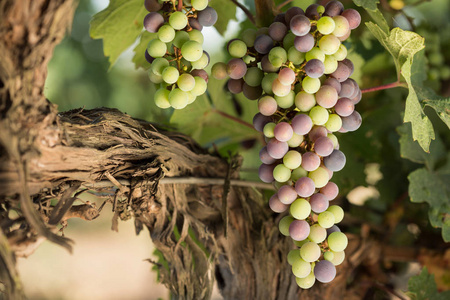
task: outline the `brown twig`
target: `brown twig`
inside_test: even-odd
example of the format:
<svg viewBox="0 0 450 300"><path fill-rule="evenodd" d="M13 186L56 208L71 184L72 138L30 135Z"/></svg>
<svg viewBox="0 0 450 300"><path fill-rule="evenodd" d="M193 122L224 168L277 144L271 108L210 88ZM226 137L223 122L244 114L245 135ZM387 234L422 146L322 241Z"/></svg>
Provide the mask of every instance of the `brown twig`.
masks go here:
<svg viewBox="0 0 450 300"><path fill-rule="evenodd" d="M407 88L407 86L406 84L399 81L398 81L391 83L374 87L361 90L361 93L366 93L375 91L384 90L397 87L402 87Z"/></svg>
<svg viewBox="0 0 450 300"><path fill-rule="evenodd" d="M292 2L294 0L287 0L277 6L276 9L277 11L278 9L278 11L286 5Z"/></svg>
<svg viewBox="0 0 450 300"><path fill-rule="evenodd" d="M238 123L245 126L250 128L254 130L256 130L255 129L252 124L246 122L240 119L222 111L214 108L211 111L216 113L222 116Z"/></svg>
<svg viewBox="0 0 450 300"><path fill-rule="evenodd" d="M256 25L256 22L254 16L252 14L246 7L235 0L229 0L232 2L244 12L248 18L252 23L252 24Z"/></svg>

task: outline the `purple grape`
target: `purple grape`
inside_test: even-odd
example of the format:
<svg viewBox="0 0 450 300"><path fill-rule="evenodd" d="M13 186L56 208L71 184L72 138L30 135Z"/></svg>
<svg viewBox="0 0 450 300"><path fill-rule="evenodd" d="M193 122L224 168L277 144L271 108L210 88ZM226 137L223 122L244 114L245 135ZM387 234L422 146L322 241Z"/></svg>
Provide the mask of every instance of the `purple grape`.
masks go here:
<svg viewBox="0 0 450 300"><path fill-rule="evenodd" d="M258 102L258 108L261 114L266 116L270 116L274 114L277 111L278 107L276 100L273 97L269 96L263 96Z"/></svg>
<svg viewBox="0 0 450 300"><path fill-rule="evenodd" d="M346 58L347 59L342 60L341 62L346 65L349 69L350 71L350 75L348 76L351 76L353 74L354 70L354 64L350 61L352 60L350 60Z"/></svg>
<svg viewBox="0 0 450 300"><path fill-rule="evenodd" d="M290 24L290 28L293 34L297 36L303 36L309 33L311 28L311 24L309 19L306 16L302 15L296 15L291 19Z"/></svg>
<svg viewBox="0 0 450 300"><path fill-rule="evenodd" d="M243 93L246 98L250 100L256 100L261 96L263 91L261 86L260 85L255 87L250 86L246 83L244 81L243 88Z"/></svg>
<svg viewBox="0 0 450 300"><path fill-rule="evenodd" d="M297 199L297 193L295 189L292 186L288 185L283 185L277 192L279 200L284 204L289 205Z"/></svg>
<svg viewBox="0 0 450 300"><path fill-rule="evenodd" d="M289 148L288 144L286 142L278 141L277 139L273 138L267 144L267 151L270 156L275 159L281 159L288 152Z"/></svg>
<svg viewBox="0 0 450 300"><path fill-rule="evenodd" d="M164 19L162 15L156 12L150 12L150 13L146 15L143 22L144 26L144 27L147 31L152 33L156 33L160 27L164 24Z"/></svg>
<svg viewBox="0 0 450 300"><path fill-rule="evenodd" d="M265 72L270 73L274 73L278 71L279 69L271 64L268 58L268 55L265 55L261 60L261 69Z"/></svg>
<svg viewBox="0 0 450 300"><path fill-rule="evenodd" d="M273 81L272 86L273 93L278 96L287 96L291 90L291 85L285 85L280 82L278 79L278 78Z"/></svg>
<svg viewBox="0 0 450 300"><path fill-rule="evenodd" d="M343 16L347 19L349 23L350 29L354 29L358 27L360 25L361 19L359 12L353 9L347 9L342 12L342 16Z"/></svg>
<svg viewBox="0 0 450 300"><path fill-rule="evenodd" d="M320 137L315 141L314 145L314 149L315 151L319 156L326 157L332 154L334 147L333 142L327 137ZM336 150L334 151L338 151L340 150Z"/></svg>
<svg viewBox="0 0 450 300"><path fill-rule="evenodd" d="M314 78L318 78L324 74L325 68L323 62L317 59L311 59L306 64L305 63L304 70L309 77Z"/></svg>
<svg viewBox="0 0 450 300"><path fill-rule="evenodd" d="M146 9L150 12L155 12L159 11L162 7L163 5L156 0L145 0L144 5Z"/></svg>
<svg viewBox="0 0 450 300"><path fill-rule="evenodd" d="M294 40L294 47L295 47L297 51L304 53L308 52L309 51L313 48L315 44L315 40L313 36L309 33L303 36L296 36Z"/></svg>
<svg viewBox="0 0 450 300"><path fill-rule="evenodd" d="M273 211L277 213L281 213L287 210L289 206L282 203L277 196L277 194L275 194L270 198L269 202L269 206L272 210Z"/></svg>
<svg viewBox="0 0 450 300"><path fill-rule="evenodd" d="M191 75L195 77L196 76L203 78L207 83L209 79L208 74L205 70L201 69L195 69L190 72Z"/></svg>
<svg viewBox="0 0 450 300"><path fill-rule="evenodd" d="M325 10L324 15L332 17L339 15L344 11L344 7L342 3L338 1L333 1L335 0L328 2L326 6L325 5Z"/></svg>
<svg viewBox="0 0 450 300"><path fill-rule="evenodd" d="M353 131L357 130L360 126L362 122L362 119L360 114L355 110L352 114L346 117L342 117L342 128L347 131Z"/></svg>
<svg viewBox="0 0 450 300"><path fill-rule="evenodd" d="M318 9L319 5L317 4L310 4L305 11L305 16L312 20L318 19L320 15L319 16Z"/></svg>
<svg viewBox="0 0 450 300"><path fill-rule="evenodd" d="M257 52L261 54L267 54L273 47L273 41L271 37L267 35L263 34L256 37L254 44L254 47Z"/></svg>
<svg viewBox="0 0 450 300"><path fill-rule="evenodd" d="M289 227L289 234L293 240L297 241L301 241L305 239L309 236L310 231L310 227L308 223L306 221L302 220L293 220Z"/></svg>
<svg viewBox="0 0 450 300"><path fill-rule="evenodd" d="M269 27L269 36L275 41L281 42L286 34L288 29L287 29L286 25L280 22L273 22Z"/></svg>
<svg viewBox="0 0 450 300"><path fill-rule="evenodd" d="M346 80L350 76L352 72L348 66L342 61L340 61L339 60L337 69L331 74L330 75L330 76L335 78L336 79L340 82L342 82Z"/></svg>
<svg viewBox="0 0 450 300"><path fill-rule="evenodd" d="M342 170L345 165L346 161L346 158L343 152L339 150L333 150L331 154L328 156L324 158L324 163L325 167L331 171L336 172Z"/></svg>
<svg viewBox="0 0 450 300"><path fill-rule="evenodd" d="M358 86L357 92L355 96L349 99L355 104L355 105L359 103L360 102L362 97L362 93L360 89L359 88Z"/></svg>
<svg viewBox="0 0 450 300"><path fill-rule="evenodd" d="M332 77L330 77L326 79L322 85L328 85L334 87L338 93L339 94L341 90L341 83L336 79Z"/></svg>
<svg viewBox="0 0 450 300"><path fill-rule="evenodd" d="M277 15L276 15L273 21L273 23L278 22L285 24L285 25L289 23L286 23L285 18L285 13L281 13Z"/></svg>
<svg viewBox="0 0 450 300"><path fill-rule="evenodd" d="M197 17L198 20L201 25L204 26L208 27L209 26L213 26L216 22L218 18L218 16L216 10L213 8L208 6L203 10L198 12Z"/></svg>
<svg viewBox="0 0 450 300"><path fill-rule="evenodd" d="M247 67L245 63L242 59L237 58L233 58L228 62L227 67L227 72L231 79L238 79L243 78L247 71Z"/></svg>
<svg viewBox="0 0 450 300"><path fill-rule="evenodd" d="M296 78L296 74L295 73L292 69L288 68L285 68L281 69L278 75L278 80L284 85L290 85L294 82Z"/></svg>
<svg viewBox="0 0 450 300"><path fill-rule="evenodd" d="M194 29L201 31L202 31L203 27L197 19L193 18L188 18L188 20L189 26L190 26Z"/></svg>
<svg viewBox="0 0 450 300"><path fill-rule="evenodd" d="M323 126L313 126L313 127L309 133L308 136L312 142L315 142L318 138L322 137L326 137L328 133L327 129Z"/></svg>
<svg viewBox="0 0 450 300"><path fill-rule="evenodd" d="M304 114L297 114L292 120L292 127L294 132L299 135L306 135L311 129L313 125L311 118L308 115Z"/></svg>
<svg viewBox="0 0 450 300"><path fill-rule="evenodd" d="M266 165L268 164L262 164L259 168L259 177L261 180L262 181L266 183L270 183L274 181L273 172L274 167L275 169L276 164Z"/></svg>
<svg viewBox="0 0 450 300"><path fill-rule="evenodd" d="M268 153L267 151L267 147L265 146L260 150L259 155L260 159L262 163L267 164L272 164L276 162L276 159L272 158Z"/></svg>
<svg viewBox="0 0 450 300"><path fill-rule="evenodd" d="M330 170L322 163L320 166L320 168L322 168L326 171L327 171L329 179L330 180L333 176L334 172Z"/></svg>
<svg viewBox="0 0 450 300"><path fill-rule="evenodd" d="M337 185L333 182L329 181L325 186L320 189L320 193L324 195L327 200L330 201L334 200L338 195L339 193L339 189Z"/></svg>
<svg viewBox="0 0 450 300"><path fill-rule="evenodd" d="M337 102L334 108L336 113L340 116L342 117L346 117L352 114L354 110L355 107L353 102L350 99L346 98L340 98Z"/></svg>
<svg viewBox="0 0 450 300"><path fill-rule="evenodd" d="M329 202L324 195L320 193L316 193L311 196L309 201L311 206L311 210L317 214L318 214L325 211L328 207L329 206Z"/></svg>
<svg viewBox="0 0 450 300"><path fill-rule="evenodd" d="M275 138L279 141L284 142L286 142L292 138L293 134L293 130L290 124L285 122L280 122L275 126L274 131Z"/></svg>
<svg viewBox="0 0 450 300"><path fill-rule="evenodd" d="M147 62L151 63L153 62L155 58L151 57L148 53L146 49L145 54L145 58Z"/></svg>
<svg viewBox="0 0 450 300"><path fill-rule="evenodd" d="M348 79L342 82L341 85L341 90L339 93L339 97L343 97L350 98L353 96L355 96L355 93L357 90L358 85L357 84L353 79L349 78Z"/></svg>
<svg viewBox="0 0 450 300"><path fill-rule="evenodd" d="M302 155L302 160L301 165L306 171L310 172L315 170L319 167L321 162L320 158L316 153L312 152L307 152Z"/></svg>
<svg viewBox="0 0 450 300"><path fill-rule="evenodd" d="M341 232L341 231L338 226L334 225L331 227L326 229L327 231L327 238L331 233L336 232Z"/></svg>
<svg viewBox="0 0 450 300"><path fill-rule="evenodd" d="M241 79L229 79L227 83L227 87L230 92L234 94L238 94L242 92L243 90L244 81L241 77Z"/></svg>
<svg viewBox="0 0 450 300"><path fill-rule="evenodd" d="M295 6L291 6L286 12L284 18L285 16L285 22L288 24L290 24L291 19L295 16L298 15L304 15L304 10L299 7Z"/></svg>
<svg viewBox="0 0 450 300"><path fill-rule="evenodd" d="M316 263L314 269L314 275L319 282L326 283L330 282L335 278L336 274L336 269L334 265L330 261L326 260L322 260L317 262Z"/></svg>
<svg viewBox="0 0 450 300"><path fill-rule="evenodd" d="M263 132L263 129L266 124L272 121L272 120L270 117L262 115L261 113L256 113L253 119L253 125L256 130L260 132Z"/></svg>
<svg viewBox="0 0 450 300"><path fill-rule="evenodd" d="M311 178L307 177L301 177L296 181L295 185L295 189L297 193L300 197L305 197L303 198L309 197L313 194L315 190L315 186L314 182Z"/></svg>

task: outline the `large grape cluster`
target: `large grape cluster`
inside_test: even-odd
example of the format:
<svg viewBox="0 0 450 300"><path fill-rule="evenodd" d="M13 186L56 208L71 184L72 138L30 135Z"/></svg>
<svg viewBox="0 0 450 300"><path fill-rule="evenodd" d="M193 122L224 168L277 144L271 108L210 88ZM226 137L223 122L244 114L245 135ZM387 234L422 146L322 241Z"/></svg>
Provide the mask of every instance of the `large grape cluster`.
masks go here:
<svg viewBox="0 0 450 300"><path fill-rule="evenodd" d="M292 7L284 13L278 14L269 28L251 29L244 31L241 39L231 40L226 47L233 58L226 63L215 64L212 69L212 75L220 80L229 77L227 84L230 93L243 93L249 100L258 100L259 113L254 117L253 124L256 129L264 134L267 144L260 151L261 166L258 173L262 181L274 184L277 190L268 203L274 212L281 213L288 210L290 214L280 219L279 228L282 234L291 237L298 248L291 250L287 257L298 285L305 289L312 287L316 280L323 283L332 281L336 274L336 266L343 262L348 239L335 224L340 223L344 215L343 208L329 203L338 196L338 186L330 181L334 172L339 171L344 167L346 160L344 153L339 150L339 144L335 132L355 131L361 125L361 115L353 109L361 99L361 91L357 83L350 78L354 68L352 62L346 58L348 49L341 43L348 38L352 29L356 28L361 22L359 13L352 9L345 10L340 1L331 1L325 7L314 3L304 11L298 7Z"/></svg>
<svg viewBox="0 0 450 300"><path fill-rule="evenodd" d="M144 17L144 27L148 32L157 33L148 44L145 54L147 61L152 64L148 72L150 81L161 86L154 95L155 104L161 108L170 108L181 109L195 101L196 97L204 94L207 88L208 75L204 70L210 60L208 53L204 51L202 46L204 38L201 32L203 26L213 26L217 20L217 13L213 8L208 6L208 0L193 0L188 3L176 1L145 0L145 7L150 13Z"/></svg>

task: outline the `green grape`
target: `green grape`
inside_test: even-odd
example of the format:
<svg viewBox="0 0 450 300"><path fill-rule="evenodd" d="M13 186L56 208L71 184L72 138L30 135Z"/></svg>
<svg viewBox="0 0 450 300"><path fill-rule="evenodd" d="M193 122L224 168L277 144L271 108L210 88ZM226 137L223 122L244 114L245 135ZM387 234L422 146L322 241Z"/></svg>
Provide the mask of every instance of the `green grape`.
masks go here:
<svg viewBox="0 0 450 300"><path fill-rule="evenodd" d="M295 276L299 278L304 278L308 276L311 272L311 264L308 262L307 262L300 258L300 259L295 261L292 265L292 271Z"/></svg>
<svg viewBox="0 0 450 300"><path fill-rule="evenodd" d="M196 98L197 97L190 92L186 92L186 93L188 96L188 104L190 104L194 102Z"/></svg>
<svg viewBox="0 0 450 300"><path fill-rule="evenodd" d="M159 84L163 82L163 79L161 75L158 75L153 72L152 69L149 69L148 71L148 75L151 82L155 84Z"/></svg>
<svg viewBox="0 0 450 300"><path fill-rule="evenodd" d="M194 88L195 84L195 79L192 75L185 73L180 75L177 81L178 88L185 92L191 91Z"/></svg>
<svg viewBox="0 0 450 300"><path fill-rule="evenodd" d="M341 207L336 205L332 205L326 210L332 213L333 213L335 219L335 224L336 224L342 221L344 216L344 212L342 208Z"/></svg>
<svg viewBox="0 0 450 300"><path fill-rule="evenodd" d="M204 52L203 53L199 60L191 62L192 68L193 69L204 69L209 63L209 59L208 55Z"/></svg>
<svg viewBox="0 0 450 300"><path fill-rule="evenodd" d="M177 82L177 81L179 77L179 72L175 67L169 66L165 68L162 73L162 77L165 82L169 84L173 84L173 83Z"/></svg>
<svg viewBox="0 0 450 300"><path fill-rule="evenodd" d="M316 280L313 272L312 271L309 275L303 278L300 278L296 277L296 282L299 287L303 289L308 289L312 287L314 285L315 281Z"/></svg>
<svg viewBox="0 0 450 300"><path fill-rule="evenodd" d="M247 51L247 46L243 41L239 40L235 40L231 42L228 47L228 51L231 56L237 58L241 58L246 55Z"/></svg>
<svg viewBox="0 0 450 300"><path fill-rule="evenodd" d="M300 259L301 259L300 254L300 253L299 249L294 249L290 251L289 252L287 256L287 260L290 265L291 265L296 261Z"/></svg>
<svg viewBox="0 0 450 300"><path fill-rule="evenodd" d="M275 67L278 68L287 61L287 54L286 50L280 47L275 47L271 49L268 55L269 62Z"/></svg>
<svg viewBox="0 0 450 300"><path fill-rule="evenodd" d="M336 71L336 70L338 66L338 62L334 55L327 55L325 56L324 65L325 69L324 70L324 74L330 74Z"/></svg>
<svg viewBox="0 0 450 300"><path fill-rule="evenodd" d="M283 158L283 164L288 168L292 170L298 168L301 164L302 158L301 160L301 155L298 151L294 150L291 150L287 152Z"/></svg>
<svg viewBox="0 0 450 300"><path fill-rule="evenodd" d="M291 32L290 32L288 33L287 33L283 40L283 46L286 51L287 51L293 47L294 47L294 41L296 36Z"/></svg>
<svg viewBox="0 0 450 300"><path fill-rule="evenodd" d="M317 7L317 11L321 16L325 11L325 7L322 5L318 5Z"/></svg>
<svg viewBox="0 0 450 300"><path fill-rule="evenodd" d="M179 11L173 12L169 18L169 23L174 29L179 30L184 29L182 28L186 27L188 20L187 16L182 12Z"/></svg>
<svg viewBox="0 0 450 300"><path fill-rule="evenodd" d="M306 239L302 241L297 241L293 240L294 244L298 247L300 247L304 245L306 243L310 241L307 239Z"/></svg>
<svg viewBox="0 0 450 300"><path fill-rule="evenodd" d="M264 73L257 67L250 67L252 68L248 68L246 73L244 76L244 80L249 86L254 87L261 85L262 80L264 76Z"/></svg>
<svg viewBox="0 0 450 300"><path fill-rule="evenodd" d="M163 71L169 64L168 60L164 58L157 58L152 62L151 66L151 70L152 70L154 74L161 76Z"/></svg>
<svg viewBox="0 0 450 300"><path fill-rule="evenodd" d="M336 149L339 145L337 137L333 134L332 133L328 133L327 136L331 141L332 141L334 149Z"/></svg>
<svg viewBox="0 0 450 300"><path fill-rule="evenodd" d="M347 49L344 44L340 44L339 48L333 55L336 59L337 61L341 61L345 59L347 56Z"/></svg>
<svg viewBox="0 0 450 300"><path fill-rule="evenodd" d="M300 167L296 169L291 173L291 180L294 181L295 181L302 177L306 177L307 175L307 171L301 167Z"/></svg>
<svg viewBox="0 0 450 300"><path fill-rule="evenodd" d="M256 38L256 30L251 28L247 29L242 33L242 39L246 45L248 47L252 47L254 46L254 42Z"/></svg>
<svg viewBox="0 0 450 300"><path fill-rule="evenodd" d="M312 94L307 93L304 91L300 91L295 97L295 104L298 109L303 112L307 112L311 110L316 104L315 96Z"/></svg>
<svg viewBox="0 0 450 300"><path fill-rule="evenodd" d="M325 228L329 228L333 226L334 224L334 215L326 210L318 215L318 222L321 227Z"/></svg>
<svg viewBox="0 0 450 300"><path fill-rule="evenodd" d="M324 62L325 58L325 54L322 50L317 47L315 47L313 48L305 54L305 58L307 62L308 61L312 59L317 59L323 62Z"/></svg>
<svg viewBox="0 0 450 300"><path fill-rule="evenodd" d="M340 232L334 232L329 235L327 239L329 248L333 251L338 252L342 251L347 247L348 243L348 239L344 233Z"/></svg>
<svg viewBox="0 0 450 300"><path fill-rule="evenodd" d="M314 125L323 125L328 121L329 115L328 110L320 106L314 106L310 111L309 115Z"/></svg>
<svg viewBox="0 0 450 300"><path fill-rule="evenodd" d="M155 58L163 57L166 53L167 52L167 48L166 44L158 39L154 39L149 42L147 47L147 51L149 55Z"/></svg>
<svg viewBox="0 0 450 300"><path fill-rule="evenodd" d="M195 10L200 11L204 10L208 5L209 1L207 0L191 0L191 2L192 6Z"/></svg>
<svg viewBox="0 0 450 300"><path fill-rule="evenodd" d="M268 138L273 138L274 136L274 129L276 125L275 123L271 122L270 122L266 124L263 129L263 134Z"/></svg>
<svg viewBox="0 0 450 300"><path fill-rule="evenodd" d="M291 90L286 96L279 96L275 95L274 97L277 102L277 105L282 108L286 108L285 109L289 108L293 105L294 105L295 92Z"/></svg>
<svg viewBox="0 0 450 300"><path fill-rule="evenodd" d="M312 179L314 183L316 188L321 188L327 184L329 180L329 175L327 171L324 168L320 167L315 170L309 173L308 176L308 177Z"/></svg>
<svg viewBox="0 0 450 300"><path fill-rule="evenodd" d="M315 243L319 243L323 242L326 238L327 237L327 233L326 229L325 229L318 224L315 224L310 227L310 235L309 233L308 239Z"/></svg>
<svg viewBox="0 0 450 300"><path fill-rule="evenodd" d="M190 40L189 34L185 31L177 31L174 38L173 43L175 46L176 47L180 49L184 44L185 43Z"/></svg>
<svg viewBox="0 0 450 300"><path fill-rule="evenodd" d="M311 212L311 207L310 203L306 200L302 198L299 198L294 201L291 205L289 209L290 209L290 213L295 219L302 220L306 219L310 214Z"/></svg>
<svg viewBox="0 0 450 300"><path fill-rule="evenodd" d="M294 148L300 146L300 145L303 141L304 140L304 136L303 135L299 135L294 132L292 138L286 142L288 143L289 147ZM292 174L291 177L292 179Z"/></svg>
<svg viewBox="0 0 450 300"><path fill-rule="evenodd" d="M324 253L324 259L329 261L332 262L334 258L334 253L332 251L328 251Z"/></svg>
<svg viewBox="0 0 450 300"><path fill-rule="evenodd" d="M204 40L204 38L203 34L198 30L194 29L188 32L188 33L190 40L196 41L197 42L201 44L203 44Z"/></svg>
<svg viewBox="0 0 450 300"><path fill-rule="evenodd" d="M302 83L302 87L304 91L310 94L314 94L315 93L320 89L321 83L319 78L314 78L307 76L303 79Z"/></svg>
<svg viewBox="0 0 450 300"><path fill-rule="evenodd" d="M211 73L214 78L219 80L224 79L228 77L227 70L227 64L226 64L223 62L220 62L216 63L212 66Z"/></svg>
<svg viewBox="0 0 450 300"><path fill-rule="evenodd" d="M338 16L334 16L333 19L335 23L335 28L332 33L334 36L338 37L342 37L349 33L350 28L348 20L343 16L339 15Z"/></svg>
<svg viewBox="0 0 450 300"><path fill-rule="evenodd" d="M345 253L346 252L342 251L337 252L331 251L333 254L333 259L331 261L335 266L339 265L344 261L345 257Z"/></svg>
<svg viewBox="0 0 450 300"><path fill-rule="evenodd" d="M276 166L273 171L273 175L274 179L278 182L285 182L289 180L291 176L291 170L282 164L280 164Z"/></svg>
<svg viewBox="0 0 450 300"><path fill-rule="evenodd" d="M269 95L273 95L272 87L273 83L274 80L278 78L278 74L276 73L267 73L263 78L261 84L262 87L265 93Z"/></svg>
<svg viewBox="0 0 450 300"><path fill-rule="evenodd" d="M300 250L300 254L301 258L307 262L314 262L318 260L321 254L321 250L319 246L316 243L312 242L307 242L302 246Z"/></svg>
<svg viewBox="0 0 450 300"><path fill-rule="evenodd" d="M195 86L194 87L190 92L192 95L197 96L203 95L206 91L207 87L207 85L206 81L202 78L198 76L195 76L194 78L195 82Z"/></svg>
<svg viewBox="0 0 450 300"><path fill-rule="evenodd" d="M167 43L172 42L175 37L175 30L169 25L164 25L158 29L158 37L162 42Z"/></svg>
<svg viewBox="0 0 450 300"><path fill-rule="evenodd" d="M280 233L281 233L285 236L289 236L289 227L292 222L294 219L294 218L290 216L286 216L282 218L279 223L279 229Z"/></svg>
<svg viewBox="0 0 450 300"><path fill-rule="evenodd" d="M176 88L169 92L169 101L172 107L176 109L181 109L187 106L188 102L188 97L187 93L177 88Z"/></svg>
<svg viewBox="0 0 450 300"><path fill-rule="evenodd" d="M339 130L342 126L342 120L340 116L336 114L330 114L328 120L325 124L325 126L329 132L335 132Z"/></svg>
<svg viewBox="0 0 450 300"><path fill-rule="evenodd" d="M336 36L332 35L327 35L329 36L323 36L319 41L319 48L327 55L332 55L338 51L339 50L340 42L338 38Z"/></svg>
<svg viewBox="0 0 450 300"><path fill-rule="evenodd" d="M298 65L305 61L305 54L301 52L297 51L295 47L290 47L292 48L289 48L287 56L289 61L291 61L294 65Z"/></svg>
<svg viewBox="0 0 450 300"><path fill-rule="evenodd" d="M335 29L335 22L332 18L327 16L322 16L317 22L317 29L321 34L326 35L331 34Z"/></svg>
<svg viewBox="0 0 450 300"><path fill-rule="evenodd" d="M169 102L169 93L170 93L167 89L163 88L161 88L157 90L154 95L154 99L156 106L163 109L171 107L171 105Z"/></svg>
<svg viewBox="0 0 450 300"><path fill-rule="evenodd" d="M203 54L203 49L201 44L195 41L189 41L185 42L181 48L181 53L186 60L191 62L199 60Z"/></svg>

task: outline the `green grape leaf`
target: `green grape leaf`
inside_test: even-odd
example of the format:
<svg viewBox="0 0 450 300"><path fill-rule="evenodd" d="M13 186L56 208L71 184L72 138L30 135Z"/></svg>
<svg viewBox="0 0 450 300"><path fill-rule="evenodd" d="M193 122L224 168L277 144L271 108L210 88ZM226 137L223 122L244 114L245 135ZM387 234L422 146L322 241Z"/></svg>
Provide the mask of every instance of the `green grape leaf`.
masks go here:
<svg viewBox="0 0 450 300"><path fill-rule="evenodd" d="M107 8L94 15L90 24L90 34L93 39L103 39L104 51L104 55L109 57L109 61L112 66L120 55L123 52L134 43L143 30L143 19L147 13L142 0L111 0Z"/></svg>
<svg viewBox="0 0 450 300"><path fill-rule="evenodd" d="M435 170L429 170L425 168L418 169L409 174L408 179L410 184L408 191L412 202L419 203L426 202L430 205L429 214L430 224L435 227L439 227L444 228L442 232L444 241L450 242L449 225L450 227L450 203L449 201L450 187L448 183L450 179L450 154L449 154L445 165Z"/></svg>
<svg viewBox="0 0 450 300"><path fill-rule="evenodd" d="M150 64L145 58L145 52L148 44L151 40L156 38L157 37L157 33L151 33L147 31L144 31L139 37L139 42L133 50L134 54L132 61L135 65L136 70L140 67L146 70L150 68Z"/></svg>
<svg viewBox="0 0 450 300"><path fill-rule="evenodd" d="M225 34L228 24L230 20L237 20L236 15L236 6L232 1L226 0L214 0L209 3L209 6L214 8L218 13L218 19L215 25L214 26L219 33L223 36Z"/></svg>
<svg viewBox="0 0 450 300"><path fill-rule="evenodd" d="M434 99L428 99L424 100L425 106L429 106L434 109L443 122L447 125L450 130L450 98L442 98L436 95L435 95Z"/></svg>
<svg viewBox="0 0 450 300"><path fill-rule="evenodd" d="M429 274L426 267L424 267L419 275L414 276L409 279L408 284L408 291L407 293L411 300L443 300L450 299L450 291L446 291L441 293L438 292L436 283L433 274Z"/></svg>
<svg viewBox="0 0 450 300"><path fill-rule="evenodd" d="M377 7L379 0L353 0L353 1L357 6L362 7L365 9L370 16L380 27L386 34L389 33L389 25L388 25L386 20L383 15L379 10Z"/></svg>

